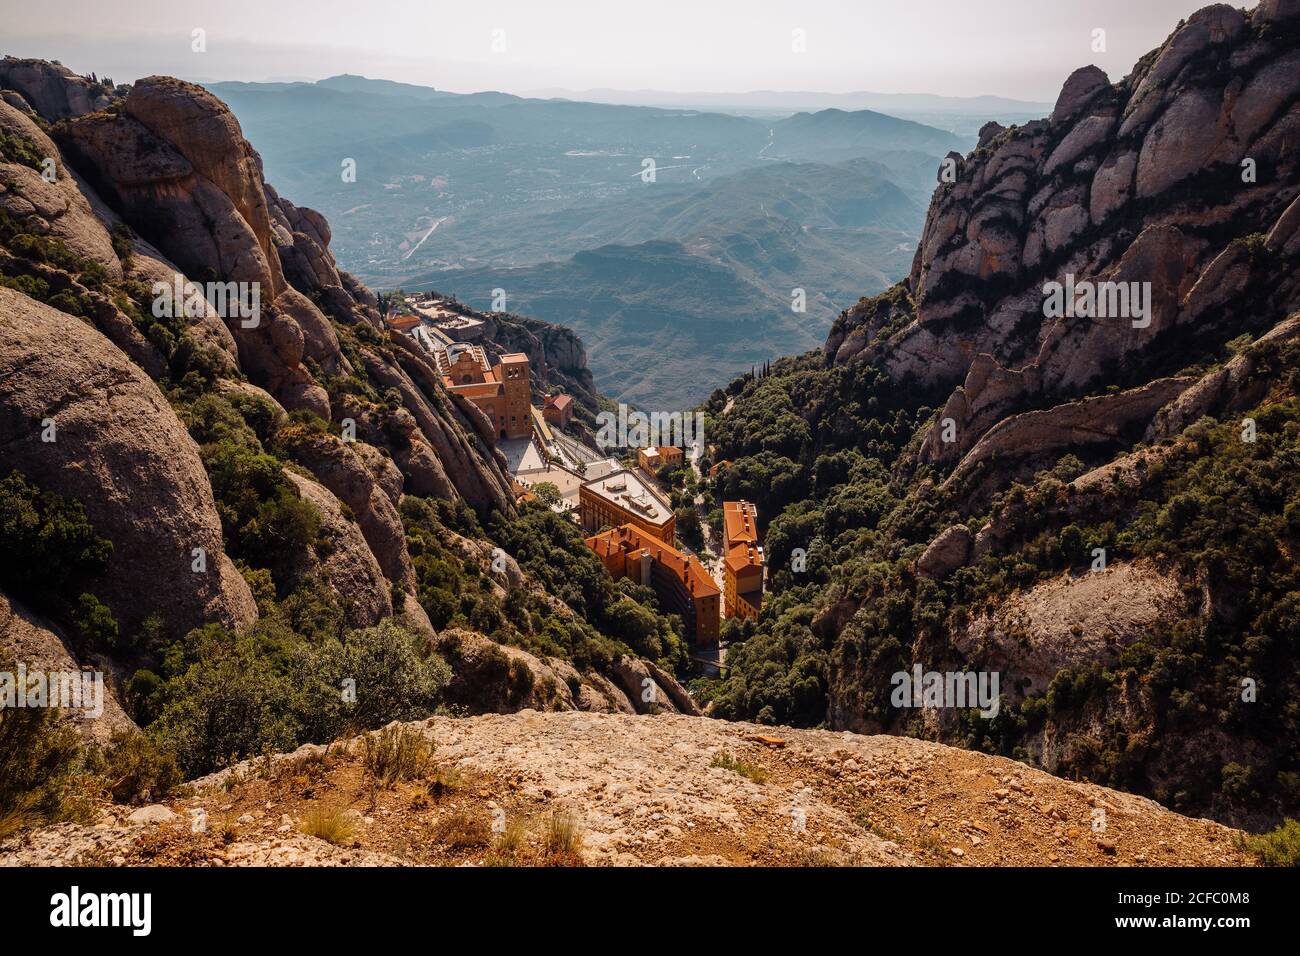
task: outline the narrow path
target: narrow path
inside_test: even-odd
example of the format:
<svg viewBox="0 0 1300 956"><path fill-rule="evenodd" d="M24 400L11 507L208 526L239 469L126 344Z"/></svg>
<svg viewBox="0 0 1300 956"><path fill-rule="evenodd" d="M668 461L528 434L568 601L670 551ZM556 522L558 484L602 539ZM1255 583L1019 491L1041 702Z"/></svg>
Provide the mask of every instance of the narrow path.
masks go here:
<svg viewBox="0 0 1300 956"><path fill-rule="evenodd" d="M424 243L442 223L446 221L448 217L441 217L435 221L432 225L411 250L409 250L403 258L403 260L409 259Z"/></svg>

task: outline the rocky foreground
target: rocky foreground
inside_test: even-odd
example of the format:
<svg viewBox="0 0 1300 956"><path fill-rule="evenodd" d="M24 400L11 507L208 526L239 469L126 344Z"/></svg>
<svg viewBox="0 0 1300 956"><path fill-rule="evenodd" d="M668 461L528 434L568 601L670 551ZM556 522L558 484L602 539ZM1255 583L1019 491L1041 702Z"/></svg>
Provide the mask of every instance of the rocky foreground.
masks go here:
<svg viewBox="0 0 1300 956"><path fill-rule="evenodd" d="M1180 816L1147 799L1054 777L1009 760L906 738L767 727L674 715L641 715L525 712L403 724L433 742L433 762L413 778L383 786L366 770L364 737L243 763L195 782L185 796L148 808L107 807L96 825L63 824L29 832L0 846L2 865L857 865L1066 865L1071 866L1248 865L1234 829Z"/></svg>

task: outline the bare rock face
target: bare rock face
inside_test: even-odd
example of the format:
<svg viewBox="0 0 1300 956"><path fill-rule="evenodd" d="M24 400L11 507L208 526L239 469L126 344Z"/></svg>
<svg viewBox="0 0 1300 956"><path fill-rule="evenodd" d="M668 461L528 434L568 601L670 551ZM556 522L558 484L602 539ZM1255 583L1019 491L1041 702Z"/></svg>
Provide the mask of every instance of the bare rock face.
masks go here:
<svg viewBox="0 0 1300 956"><path fill-rule="evenodd" d="M1263 398L1268 388L1268 379L1256 376L1265 362L1270 346L1300 337L1300 312L1281 323L1223 366L1207 374L1171 402L1161 408L1143 436L1146 441L1157 441L1175 436L1203 416L1247 409Z"/></svg>
<svg viewBox="0 0 1300 956"><path fill-rule="evenodd" d="M979 147L958 164L958 182L941 184L934 194L911 273L902 287L852 308L831 330L825 353L835 363L864 359L924 388L953 388L989 358L1012 377L980 370L980 378L1001 388L1015 377L1024 388L999 410L984 401L981 416L967 415L964 450L1008 411L1050 407L1108 380L1134 386L1145 368L1175 340L1171 328L1206 337L1237 328L1268 328L1300 306L1300 285L1291 278L1300 264L1300 250L1279 242L1270 261L1234 246L1234 240L1284 227L1284 214L1300 192L1300 104L1300 39L1279 25L1295 16L1290 3L1269 3L1247 15L1227 5L1212 5L1190 16L1133 74L1114 84L1097 67L1084 67L1067 78L1050 118L981 136ZM1092 319L1066 320L1047 315L1044 284L1063 282L1068 273L1077 281L1153 283L1153 322L1140 328ZM955 449L927 446L926 461L955 460ZM1241 295L1246 287L1270 290L1261 302Z"/></svg>
<svg viewBox="0 0 1300 956"><path fill-rule="evenodd" d="M665 713L682 713L698 716L700 712L687 692L672 677L650 662L624 656L614 662L613 675L638 713L650 714Z"/></svg>
<svg viewBox="0 0 1300 956"><path fill-rule="evenodd" d="M411 470L412 492L446 498L464 497L477 508L513 509L513 495L489 430L474 442L478 422L445 398L437 372L414 350L367 356L374 361L365 369L353 369L343 353L333 322L383 329L374 295L338 268L329 251L330 229L323 216L280 197L263 179L260 157L244 138L235 117L221 101L200 87L170 77L148 77L135 83L117 111L71 110L52 144L20 109L0 103L0 126L13 126L76 173L57 184L45 184L32 169L20 168L21 189L0 191L0 203L25 217L38 216L44 226L119 278L121 269L103 224L127 223L135 234L130 278L152 285L186 278L246 284L239 292L258 291L258 315L214 313L191 319L191 330L199 342L229 356L226 374L244 373L288 410L307 410L326 420L342 420L311 367L331 376L364 375L383 388L396 387L415 423L405 440L393 442L392 452ZM96 306L95 322L130 357L157 378L165 372L163 358L107 299ZM46 64L44 69L7 62L0 79L19 99L36 74L65 100L89 82ZM34 104L48 120L65 116L52 106L49 114ZM37 97L42 103L60 98L51 94Z"/></svg>
<svg viewBox="0 0 1300 956"><path fill-rule="evenodd" d="M291 444L291 453L295 460L311 471L318 481L353 512L367 544L388 579L414 591L416 583L397 506L401 492L402 477L395 467L374 448L363 443L345 443L329 435L305 435Z"/></svg>
<svg viewBox="0 0 1300 956"><path fill-rule="evenodd" d="M90 205L64 163L59 149L28 116L6 103L0 103L0 134L27 140L41 157L52 160L58 178L53 182L46 181L40 171L21 164L0 161L0 168L5 172L4 185L0 186L0 207L14 219L29 222L35 230L63 241L76 254L92 260L105 268L112 278L120 278L122 271L106 229L92 211Z"/></svg>
<svg viewBox="0 0 1300 956"><path fill-rule="evenodd" d="M1105 90L1109 88L1109 80L1105 72L1095 66L1086 66L1075 71L1067 78L1050 117L1055 124L1071 120L1085 107L1091 103Z"/></svg>
<svg viewBox="0 0 1300 956"><path fill-rule="evenodd" d="M396 388L402 397L404 408L415 418L421 436L439 463L441 474L431 468L426 470L427 482L438 488L447 480L473 506L510 512L513 507L513 497L504 460L495 447L495 433L481 412L461 396L447 393L442 389L440 377L429 359L403 336L393 335L390 339L397 363L386 363L368 351L364 356L367 373L383 386ZM424 454L418 449L410 456L418 461Z"/></svg>
<svg viewBox="0 0 1300 956"><path fill-rule="evenodd" d="M238 344L240 366L287 407L308 409L328 418L329 398L303 365L309 342L319 356L324 320L310 303L280 298L287 289L271 238L270 220L255 154L238 133L233 116L215 97L180 81L152 78L134 86L123 115L95 114L71 123L61 135L65 151L131 226L191 276L217 276L222 282L245 283L247 305L256 287L259 308L257 316L222 315Z"/></svg>
<svg viewBox="0 0 1300 956"><path fill-rule="evenodd" d="M287 469L284 474L297 488L303 498L315 505L322 518L321 534L323 543L312 548L312 553L304 556L309 566L305 573L319 572L339 598L349 627L361 629L372 626L393 613L389 584L357 524L345 516L337 498L321 485Z"/></svg>
<svg viewBox="0 0 1300 956"><path fill-rule="evenodd" d="M269 211L261 179L261 160L243 137L238 122L225 104L202 88L171 77L154 76L135 82L125 104L126 113L183 157L200 181L213 186L232 204L234 215L256 236L256 249L244 249L245 258L218 273L236 279L263 278L273 298L285 287L278 257L274 252ZM244 276L237 273L240 267L249 270Z"/></svg>
<svg viewBox="0 0 1300 956"><path fill-rule="evenodd" d="M34 111L52 120L78 116L104 108L109 102L108 90L60 65L46 61L5 56L0 62L0 86L18 92Z"/></svg>
<svg viewBox="0 0 1300 956"><path fill-rule="evenodd" d="M1191 387L1195 380L1189 376L1157 380L1139 388L1064 404L1048 410L1035 410L1003 419L986 433L965 456L941 486L942 490L955 489L969 483L984 463L997 463L993 474L985 473L979 476L979 487L1003 486L1015 475L1014 462L1027 456L1045 459L1090 446L1121 442L1126 433L1142 434L1160 408ZM977 494L968 504L984 498Z"/></svg>
<svg viewBox="0 0 1300 956"><path fill-rule="evenodd" d="M99 715L64 712L74 721L73 726L87 739L105 743L116 731L139 729L121 706L111 671L99 660L78 661L68 640L58 627L40 617L0 591L0 652L6 653L13 665L23 664L28 672L65 673L76 671L87 665L104 674L103 712Z"/></svg>
<svg viewBox="0 0 1300 956"><path fill-rule="evenodd" d="M1177 619L1189 610L1180 580L1150 564L1118 563L1103 571L1063 576L1010 596L994 613L977 619L954 643L959 651L971 652L980 647L986 666L1001 671L1003 688L1022 687L1027 694L1043 694L1058 671L1071 666L1114 665L1124 647L1148 635L1161 621Z"/></svg>
<svg viewBox="0 0 1300 956"><path fill-rule="evenodd" d="M1262 0L1254 14L1254 18L1257 22L1268 23L1280 22L1300 16L1300 0Z"/></svg>
<svg viewBox="0 0 1300 956"><path fill-rule="evenodd" d="M0 355L0 442L6 467L15 467L40 486L80 501L98 533L114 542L114 554L103 580L104 599L124 626L134 627L154 613L177 635L210 620L241 630L256 620L256 608L249 589L224 553L220 523L197 448L152 381L92 327L11 290L0 287L0 337L6 344ZM195 548L206 554L206 572L191 571ZM42 441L43 423L53 421L55 441Z"/></svg>
<svg viewBox="0 0 1300 956"><path fill-rule="evenodd" d="M972 535L967 525L954 525L943 532L927 547L917 562L916 570L919 575L933 579L943 577L965 564L971 554L973 543Z"/></svg>

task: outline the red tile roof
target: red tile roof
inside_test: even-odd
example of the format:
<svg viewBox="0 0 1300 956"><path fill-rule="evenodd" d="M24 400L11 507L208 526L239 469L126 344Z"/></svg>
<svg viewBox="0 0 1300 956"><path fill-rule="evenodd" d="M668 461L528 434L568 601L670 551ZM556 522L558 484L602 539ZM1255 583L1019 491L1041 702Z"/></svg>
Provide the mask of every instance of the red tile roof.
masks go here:
<svg viewBox="0 0 1300 956"><path fill-rule="evenodd" d="M698 559L691 555L687 555L642 532L631 524L626 524L586 539L586 544L604 560L620 552L625 553L628 558L635 559L644 551L669 570L686 586L688 592L695 598L714 596L720 594L719 588Z"/></svg>

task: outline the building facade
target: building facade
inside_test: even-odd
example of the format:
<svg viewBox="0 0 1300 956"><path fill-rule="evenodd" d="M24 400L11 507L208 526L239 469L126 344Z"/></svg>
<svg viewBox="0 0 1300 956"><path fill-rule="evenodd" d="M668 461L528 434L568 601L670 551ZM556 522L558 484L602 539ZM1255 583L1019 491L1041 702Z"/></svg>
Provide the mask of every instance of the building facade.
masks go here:
<svg viewBox="0 0 1300 956"><path fill-rule="evenodd" d="M531 392L528 356L522 353L504 354L496 367L490 364L487 354L481 346L468 343L458 343L436 349L435 355L445 388L466 398L486 414L500 438L528 438L532 433Z"/></svg>
<svg viewBox="0 0 1300 956"><path fill-rule="evenodd" d="M561 428L568 425L571 420L572 412L572 397L566 394L546 396L543 409L543 416L546 421Z"/></svg>
<svg viewBox="0 0 1300 956"><path fill-rule="evenodd" d="M658 470L666 465L673 466L681 465L684 459L683 449L672 446L655 446L638 450L638 463L641 468L652 474L657 474Z"/></svg>
<svg viewBox="0 0 1300 956"><path fill-rule="evenodd" d="M582 528L591 533L628 524L669 545L675 543L675 517L669 503L652 487L632 471L621 469L605 476L584 482L579 489L579 515Z"/></svg>
<svg viewBox="0 0 1300 956"><path fill-rule="evenodd" d="M586 543L601 559L606 568L615 579L626 577L653 588L663 610L680 615L688 641L695 644L716 643L719 637L720 623L720 590L697 558L683 554L629 523L586 539Z"/></svg>
<svg viewBox="0 0 1300 956"><path fill-rule="evenodd" d="M746 501L723 502L724 613L727 618L757 619L762 605L763 579L763 554L758 535L756 506Z"/></svg>

